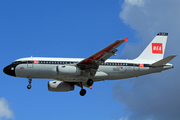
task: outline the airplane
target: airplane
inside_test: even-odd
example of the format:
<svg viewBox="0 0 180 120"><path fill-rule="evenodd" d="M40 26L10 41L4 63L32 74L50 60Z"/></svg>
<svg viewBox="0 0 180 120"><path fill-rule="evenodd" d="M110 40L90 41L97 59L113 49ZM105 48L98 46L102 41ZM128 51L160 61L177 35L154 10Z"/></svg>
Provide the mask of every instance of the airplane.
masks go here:
<svg viewBox="0 0 180 120"><path fill-rule="evenodd" d="M38 57L33 57L23 58L16 60L11 64L5 67L3 70L4 73L11 76L23 78L27 78L29 83L27 86L28 89L31 89L31 85L32 79L54 79L48 82L48 90L54 92L63 92L70 91L74 90L75 86L81 87L80 94L82 96L86 95L86 90L83 88L86 87L92 89L93 83L98 81L126 79L127 78L136 77L148 74L160 72L169 69L173 68L174 66L168 62L172 60L177 55L171 55L163 59L165 50L168 33L164 33L160 32L155 37L140 55L136 58L132 60L114 59L108 59L118 51L117 49L122 43L127 42L128 37L124 39L116 41L103 49L92 55L84 59L80 58L60 58Z"/></svg>

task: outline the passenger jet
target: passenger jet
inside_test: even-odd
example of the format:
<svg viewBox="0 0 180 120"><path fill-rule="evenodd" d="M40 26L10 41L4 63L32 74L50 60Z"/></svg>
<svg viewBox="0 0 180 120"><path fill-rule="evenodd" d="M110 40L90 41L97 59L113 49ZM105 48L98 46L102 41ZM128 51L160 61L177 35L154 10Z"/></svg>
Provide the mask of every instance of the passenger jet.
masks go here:
<svg viewBox="0 0 180 120"><path fill-rule="evenodd" d="M177 55L171 55L165 58L163 58L165 50L168 33L158 33L157 35L150 43L140 55L136 58L132 60L112 59L108 59L118 51L117 49L122 43L127 42L128 37L124 39L116 41L103 49L92 55L84 59L80 58L60 58L38 57L33 57L23 58L16 60L11 64L7 66L2 70L8 75L16 77L27 78L29 83L26 87L30 90L32 79L54 79L48 82L48 90L55 92L61 92L74 90L74 85L81 87L80 94L82 96L86 95L86 90L82 87L87 87L92 89L92 86L94 82L105 80L113 80L122 79L141 76L143 75L160 72L169 69L173 68L173 64L167 63L172 60Z"/></svg>

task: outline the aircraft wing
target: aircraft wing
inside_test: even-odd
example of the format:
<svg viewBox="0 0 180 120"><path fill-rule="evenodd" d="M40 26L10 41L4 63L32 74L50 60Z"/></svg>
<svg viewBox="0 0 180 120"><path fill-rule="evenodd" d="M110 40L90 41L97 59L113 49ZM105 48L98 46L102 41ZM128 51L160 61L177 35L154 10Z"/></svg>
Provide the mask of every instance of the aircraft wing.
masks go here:
<svg viewBox="0 0 180 120"><path fill-rule="evenodd" d="M85 70L89 72L91 76L94 76L100 64L101 65L103 63L109 58L113 55L115 55L115 54L118 50L115 48L119 47L125 40L127 43L128 36L127 38L120 40L118 40L108 46L94 54L78 63L77 66L83 70Z"/></svg>

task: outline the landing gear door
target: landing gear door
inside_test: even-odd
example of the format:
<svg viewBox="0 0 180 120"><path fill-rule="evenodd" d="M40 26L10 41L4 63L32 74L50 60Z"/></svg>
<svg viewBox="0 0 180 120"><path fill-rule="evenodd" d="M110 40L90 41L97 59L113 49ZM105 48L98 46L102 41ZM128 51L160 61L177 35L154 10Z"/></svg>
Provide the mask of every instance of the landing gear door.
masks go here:
<svg viewBox="0 0 180 120"><path fill-rule="evenodd" d="M28 59L27 64L28 69L29 68L33 68L33 63L34 65L33 58L32 57Z"/></svg>

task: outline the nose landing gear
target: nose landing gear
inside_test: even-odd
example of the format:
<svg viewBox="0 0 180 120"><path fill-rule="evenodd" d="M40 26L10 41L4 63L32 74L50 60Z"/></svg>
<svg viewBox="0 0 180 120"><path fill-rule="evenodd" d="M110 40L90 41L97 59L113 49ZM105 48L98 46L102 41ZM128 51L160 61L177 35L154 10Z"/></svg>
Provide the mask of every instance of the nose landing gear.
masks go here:
<svg viewBox="0 0 180 120"><path fill-rule="evenodd" d="M33 78L27 78L30 80L28 82L30 83L27 85L27 89L31 89L32 85L31 87L32 79Z"/></svg>

